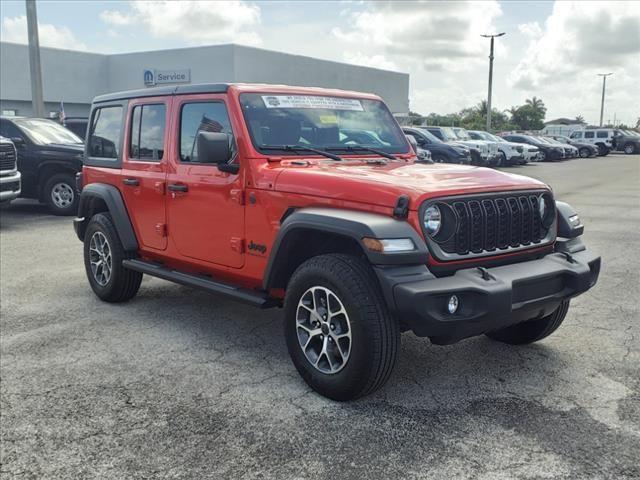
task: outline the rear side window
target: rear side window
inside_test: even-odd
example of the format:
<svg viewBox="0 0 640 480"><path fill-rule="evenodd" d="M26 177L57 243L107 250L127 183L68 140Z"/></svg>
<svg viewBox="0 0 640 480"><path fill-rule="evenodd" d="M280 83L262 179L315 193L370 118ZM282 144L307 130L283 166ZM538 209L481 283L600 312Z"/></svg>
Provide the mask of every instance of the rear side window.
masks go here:
<svg viewBox="0 0 640 480"><path fill-rule="evenodd" d="M594 132L592 131L587 131L589 132L585 132L585 138L594 138Z"/></svg>
<svg viewBox="0 0 640 480"><path fill-rule="evenodd" d="M165 123L166 119L166 108L164 104L153 104L151 105L139 105L134 107L132 115L129 149L129 158L151 161L158 161L162 160L164 152Z"/></svg>
<svg viewBox="0 0 640 480"><path fill-rule="evenodd" d="M89 156L94 157L114 159L119 158L120 138L122 127L122 106L119 105L115 106L104 107L96 109L93 118L89 140Z"/></svg>
<svg viewBox="0 0 640 480"><path fill-rule="evenodd" d="M607 138L608 136L608 132L606 131L598 131L597 134L597 138Z"/></svg>
<svg viewBox="0 0 640 480"><path fill-rule="evenodd" d="M204 102L202 103L190 103L184 104L181 111L180 126L180 158L181 162L199 163L197 156L196 139L199 132L214 132L227 133L230 139L232 152L235 152L235 144L233 138L233 133L225 104L222 102Z"/></svg>

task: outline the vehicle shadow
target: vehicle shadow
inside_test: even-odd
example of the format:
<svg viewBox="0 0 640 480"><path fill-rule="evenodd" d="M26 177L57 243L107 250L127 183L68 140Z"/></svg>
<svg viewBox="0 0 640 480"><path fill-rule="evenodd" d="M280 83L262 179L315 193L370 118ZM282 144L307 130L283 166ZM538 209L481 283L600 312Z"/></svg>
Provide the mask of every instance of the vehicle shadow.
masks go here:
<svg viewBox="0 0 640 480"><path fill-rule="evenodd" d="M8 204L0 205L0 229L5 230L10 230L44 221L70 221L70 217L59 217L50 214L46 205L40 203L34 200L21 199L17 199Z"/></svg>
<svg viewBox="0 0 640 480"><path fill-rule="evenodd" d="M145 328L178 330L192 338L190 353L199 358L209 356L214 360L220 352L227 352L227 356L215 361L225 362L232 358L235 375L227 378L218 377L218 381L229 381L229 384L216 386L225 391L243 388L235 380L234 376L244 377L243 384L261 385L256 393L264 399L278 396L279 400L293 399L303 394L310 394L318 406L335 403L312 392L297 374L286 349L283 333L283 310L277 309L260 311L224 298L153 280L145 280L138 296L127 305L113 307L121 310L128 318L144 324ZM550 389L561 380L554 374L566 368L567 360L562 351L543 343L516 347L492 341L485 337L477 337L448 346L431 345L427 338L419 338L409 332L403 335L396 369L386 386L374 394L348 404L355 408L370 408L371 404L390 404L427 410L450 409L466 405L475 399L509 395L525 398L533 398Z"/></svg>

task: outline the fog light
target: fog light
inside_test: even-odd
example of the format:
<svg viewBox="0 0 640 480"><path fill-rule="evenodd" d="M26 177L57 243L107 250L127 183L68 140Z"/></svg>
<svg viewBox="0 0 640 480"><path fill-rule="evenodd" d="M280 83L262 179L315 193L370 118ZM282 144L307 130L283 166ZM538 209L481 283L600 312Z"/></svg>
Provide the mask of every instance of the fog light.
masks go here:
<svg viewBox="0 0 640 480"><path fill-rule="evenodd" d="M447 307L450 314L454 314L457 310L459 306L459 300L457 296L453 295L449 298Z"/></svg>

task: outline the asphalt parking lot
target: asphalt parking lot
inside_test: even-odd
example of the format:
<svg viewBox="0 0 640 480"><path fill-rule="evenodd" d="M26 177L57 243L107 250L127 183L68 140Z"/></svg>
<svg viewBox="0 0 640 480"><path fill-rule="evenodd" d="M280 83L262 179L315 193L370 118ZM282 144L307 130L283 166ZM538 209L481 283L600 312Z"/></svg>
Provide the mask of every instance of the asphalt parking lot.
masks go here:
<svg viewBox="0 0 640 480"><path fill-rule="evenodd" d="M555 334L539 344L514 348L479 337L446 347L431 346L428 340L404 333L398 368L387 386L370 397L344 404L331 402L310 391L297 374L286 353L279 310L261 312L237 303L147 277L137 298L125 305L100 303L88 287L83 268L81 244L74 235L70 219L48 216L44 207L28 201L17 201L0 212L0 334L1 478L104 478L357 479L370 478L495 479L528 478L630 479L640 477L640 156L611 155L607 157L510 168L511 172L533 176L552 184L556 197L572 204L584 218L586 244L603 256L603 267L598 287L574 301L564 324Z"/></svg>

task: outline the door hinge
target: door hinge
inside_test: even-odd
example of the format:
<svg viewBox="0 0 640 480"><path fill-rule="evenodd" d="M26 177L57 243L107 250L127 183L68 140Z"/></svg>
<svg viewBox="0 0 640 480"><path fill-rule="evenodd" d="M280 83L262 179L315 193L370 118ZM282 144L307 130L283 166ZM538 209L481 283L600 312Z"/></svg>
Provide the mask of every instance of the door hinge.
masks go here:
<svg viewBox="0 0 640 480"><path fill-rule="evenodd" d="M232 200L236 202L240 205L244 205L244 190L240 189L233 189L231 190L230 191L230 196Z"/></svg>
<svg viewBox="0 0 640 480"><path fill-rule="evenodd" d="M162 237L166 237L167 235L167 225L164 223L157 223L155 226L156 233L160 236Z"/></svg>
<svg viewBox="0 0 640 480"><path fill-rule="evenodd" d="M231 249L236 252L241 254L244 253L244 243L245 243L243 238L236 237L232 237L230 242L231 244Z"/></svg>

